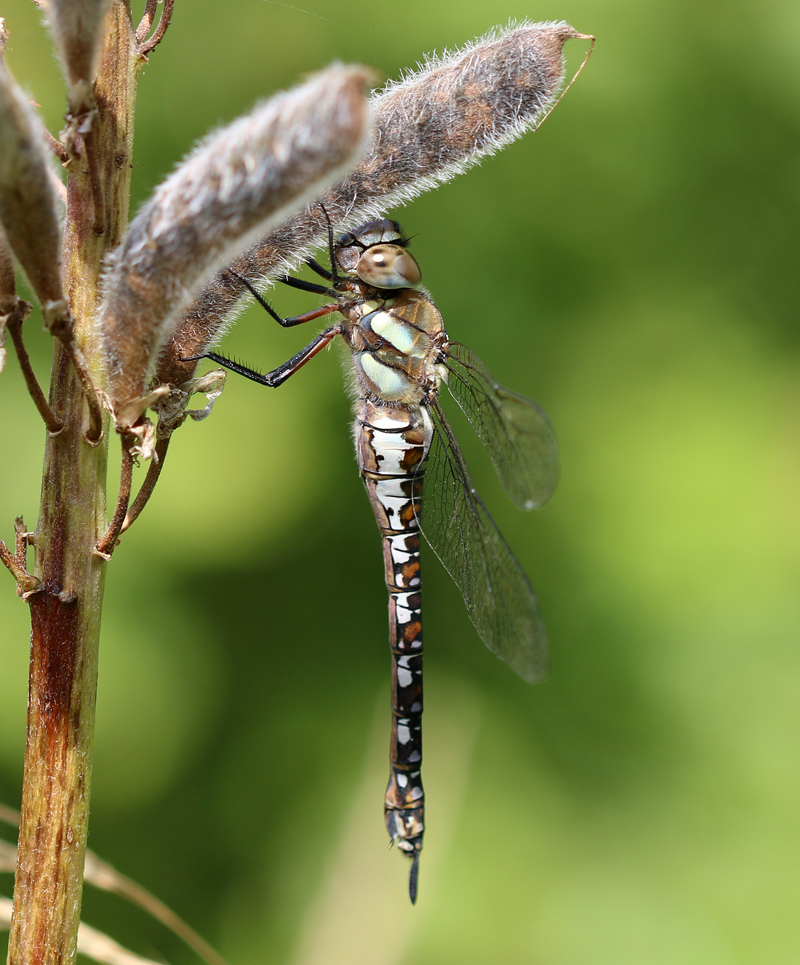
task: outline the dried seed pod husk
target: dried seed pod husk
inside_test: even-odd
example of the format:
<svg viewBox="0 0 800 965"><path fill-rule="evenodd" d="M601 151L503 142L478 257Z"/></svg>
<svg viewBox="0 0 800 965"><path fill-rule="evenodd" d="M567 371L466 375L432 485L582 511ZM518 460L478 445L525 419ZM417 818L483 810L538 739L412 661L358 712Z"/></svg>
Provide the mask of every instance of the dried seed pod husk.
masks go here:
<svg viewBox="0 0 800 965"><path fill-rule="evenodd" d="M115 410L142 396L155 359L193 293L206 283L213 272L298 206L303 205L350 166L365 147L369 116L364 87L371 75L362 67L333 66L297 88L277 96L204 140L158 189L131 224L119 248L113 253L106 273L98 323L108 362L110 393Z"/></svg>
<svg viewBox="0 0 800 965"><path fill-rule="evenodd" d="M18 300L16 293L15 275L13 261L2 227L0 225L0 371L2 373L8 352L5 348L6 326L10 313L16 308Z"/></svg>
<svg viewBox="0 0 800 965"><path fill-rule="evenodd" d="M43 308L48 324L59 321L52 306L65 306L61 277L61 257L62 235L58 214L58 205L48 165L48 155L39 122L25 98L4 67L0 67L0 218L10 247L23 268L32 287Z"/></svg>
<svg viewBox="0 0 800 965"><path fill-rule="evenodd" d="M114 0L48 0L45 8L50 29L55 39L60 61L69 84L68 100L70 112L75 116L92 109L94 105L92 82L95 76L102 35L103 19Z"/></svg>
<svg viewBox="0 0 800 965"><path fill-rule="evenodd" d="M16 284L14 266L10 248L1 224L0 225L0 315L8 312L16 301Z"/></svg>
<svg viewBox="0 0 800 965"><path fill-rule="evenodd" d="M388 208L407 201L459 174L537 125L545 117L556 100L564 77L563 46L568 39L589 39L565 22L524 23L493 31L462 49L430 59L417 71L372 96L373 138L371 147L354 170L322 196L318 203L290 218L237 259L230 267L253 283L261 283L294 267L326 238L327 224L322 207L335 224L348 227L383 214ZM195 365L180 360L200 354L220 338L236 313L242 285L225 272L219 274L188 310L159 362L157 379L178 383L189 377Z"/></svg>

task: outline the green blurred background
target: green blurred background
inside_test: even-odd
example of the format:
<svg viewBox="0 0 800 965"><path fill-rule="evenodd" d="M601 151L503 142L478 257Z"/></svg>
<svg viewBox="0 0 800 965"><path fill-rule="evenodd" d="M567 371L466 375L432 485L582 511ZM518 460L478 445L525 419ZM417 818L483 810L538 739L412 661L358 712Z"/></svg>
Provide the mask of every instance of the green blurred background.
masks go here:
<svg viewBox="0 0 800 965"><path fill-rule="evenodd" d="M259 0L178 0L172 28L141 77L133 188L138 205L202 133L334 59L365 61L390 78L434 50L463 43L510 18L564 19L599 39L588 68L541 130L399 213L452 337L469 344L502 381L542 403L561 439L563 479L550 506L524 518L505 499L477 442L462 441L477 484L537 588L552 643L552 678L530 689L484 649L467 619L457 592L429 552L425 560L428 831L417 908L407 905L407 862L386 847L382 816L389 725L385 598L378 537L355 467L339 362L326 353L277 393L232 378L211 419L179 432L155 497L110 564L101 657L91 847L167 901L235 963L295 965L789 965L800 961L800 361L798 354L800 155L800 6L781 0L709 3L566 0L544 5L468 0L283 4ZM10 539L14 515L36 520L43 436L11 358L0 380L2 537ZM25 725L27 614L5 577L0 598L0 800L18 805ZM59 130L64 95L50 48L29 0L5 0L10 68L37 100L51 129ZM89 890L83 917L138 952L181 965L196 960L172 936L128 906ZM264 368L285 360L308 339L249 311L224 348ZM49 340L32 319L28 338L42 374L48 367ZM310 303L296 292L277 298L287 315ZM571 43L568 64L577 69L587 45Z"/></svg>

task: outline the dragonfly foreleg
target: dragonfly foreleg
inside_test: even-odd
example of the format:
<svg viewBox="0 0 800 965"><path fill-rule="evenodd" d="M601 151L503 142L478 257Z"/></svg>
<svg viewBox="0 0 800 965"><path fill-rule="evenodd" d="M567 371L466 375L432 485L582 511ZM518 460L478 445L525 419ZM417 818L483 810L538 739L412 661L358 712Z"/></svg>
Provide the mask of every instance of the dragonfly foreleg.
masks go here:
<svg viewBox="0 0 800 965"><path fill-rule="evenodd" d="M313 258L310 257L306 259L306 265L319 275L328 280L333 280L333 276L332 273Z"/></svg>
<svg viewBox="0 0 800 965"><path fill-rule="evenodd" d="M283 327L291 327L320 317L338 310L338 304L330 304L297 316L282 318L253 286L248 280L231 269L229 269L230 274L237 278L249 291L260 305L267 311L269 315ZM287 276L283 276L277 280L292 287L320 294L325 294L335 298L337 291Z"/></svg>
<svg viewBox="0 0 800 965"><path fill-rule="evenodd" d="M287 275L276 277L277 281L290 287L314 293L327 295L331 297L336 297L337 293L335 289L323 286L314 282L310 282Z"/></svg>
<svg viewBox="0 0 800 965"><path fill-rule="evenodd" d="M342 332L342 325L335 325L316 336L306 347L284 363L268 373L263 374L236 361L214 352L207 352L183 361L192 361L206 358L242 376L267 387L276 387L280 385L296 372L308 361L329 344L331 340Z"/></svg>

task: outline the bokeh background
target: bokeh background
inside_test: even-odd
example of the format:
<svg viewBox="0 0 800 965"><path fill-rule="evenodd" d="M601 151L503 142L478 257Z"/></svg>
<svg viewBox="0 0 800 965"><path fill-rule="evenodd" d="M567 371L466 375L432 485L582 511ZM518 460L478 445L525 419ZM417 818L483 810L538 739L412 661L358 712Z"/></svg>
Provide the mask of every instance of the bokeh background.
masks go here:
<svg viewBox="0 0 800 965"><path fill-rule="evenodd" d="M417 908L407 905L405 860L386 849L382 812L389 724L385 601L378 536L355 467L339 361L325 353L277 393L232 378L210 419L179 432L154 499L110 564L101 657L91 847L163 898L236 964L307 965L789 965L800 961L800 364L798 352L800 159L800 7L785 0L508 3L485 0L301 2L178 0L172 28L141 77L133 186L138 205L202 133L334 59L365 61L390 78L434 50L463 43L510 18L565 19L599 39L587 70L540 130L399 213L452 337L469 344L503 382L541 402L557 427L563 459L562 482L551 504L531 517L519 514L502 493L477 442L462 440L477 484L537 588L552 643L552 677L531 689L484 650L447 575L428 552L425 562L428 828ZM43 435L11 357L0 381L0 529L9 540L15 514L36 520ZM9 578L0 578L0 801L18 805L25 729L27 621ZM29 0L5 0L10 67L36 98L51 130L59 130L64 94L49 44ZM170 935L137 911L89 889L83 917L140 953L181 965L196 960ZM262 368L284 361L308 339L250 311L224 347ZM32 319L27 338L43 375L48 367L49 340ZM276 299L287 315L309 305L297 292ZM568 64L577 69L587 45L571 43Z"/></svg>

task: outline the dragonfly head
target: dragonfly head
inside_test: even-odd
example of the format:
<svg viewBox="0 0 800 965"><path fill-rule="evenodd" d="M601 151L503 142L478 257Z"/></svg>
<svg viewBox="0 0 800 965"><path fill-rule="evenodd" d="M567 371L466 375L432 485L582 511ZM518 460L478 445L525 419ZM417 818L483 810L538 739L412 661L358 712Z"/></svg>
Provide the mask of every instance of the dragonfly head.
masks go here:
<svg viewBox="0 0 800 965"><path fill-rule="evenodd" d="M365 223L357 228L340 236L335 247L335 256L338 267L346 274L356 276L366 284L379 289L397 289L417 286L421 280L421 271L416 260L407 250L399 225L388 218Z"/></svg>

